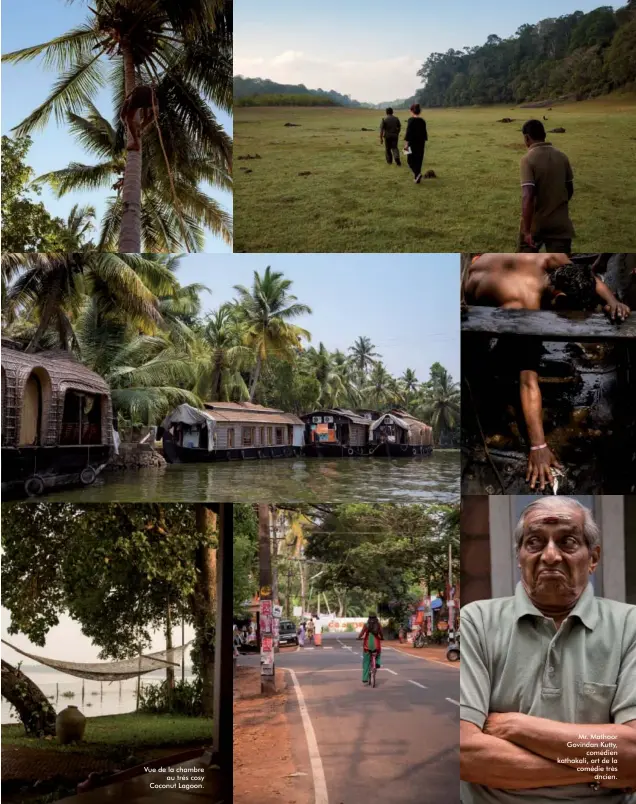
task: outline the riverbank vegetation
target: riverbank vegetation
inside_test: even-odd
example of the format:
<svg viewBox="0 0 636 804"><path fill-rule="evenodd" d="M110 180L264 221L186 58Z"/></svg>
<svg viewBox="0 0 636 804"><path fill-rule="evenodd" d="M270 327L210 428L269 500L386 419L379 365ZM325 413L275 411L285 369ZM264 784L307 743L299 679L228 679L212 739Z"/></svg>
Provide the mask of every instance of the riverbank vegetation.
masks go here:
<svg viewBox="0 0 636 804"><path fill-rule="evenodd" d="M122 254L88 251L71 253L5 254L2 259L3 304L2 311L3 335L27 351L63 349L105 378L111 388L114 410L121 428L127 425L158 425L172 408L183 401L198 407L208 401L249 401L299 414L321 407L363 408L381 410L396 406L433 425L436 443L455 444L459 423L459 388L443 365L433 363L428 377L420 377L407 365L399 376L389 372L370 337L364 335L334 351L311 341L311 333L294 322L312 312L310 306L293 296L293 282L271 267L255 273L250 287L236 286L234 299L203 316L200 296L205 289L201 284L181 285L178 280L179 256Z"/></svg>

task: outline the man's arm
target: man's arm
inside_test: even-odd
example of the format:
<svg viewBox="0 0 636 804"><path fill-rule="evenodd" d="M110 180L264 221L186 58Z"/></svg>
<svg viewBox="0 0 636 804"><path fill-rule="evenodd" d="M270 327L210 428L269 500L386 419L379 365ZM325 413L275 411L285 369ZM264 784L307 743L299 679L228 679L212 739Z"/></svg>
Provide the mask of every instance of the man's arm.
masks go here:
<svg viewBox="0 0 636 804"><path fill-rule="evenodd" d="M519 713L495 713L489 717L484 727L485 733L514 744L550 760L586 758L599 760L603 757L599 754L591 756L589 751L616 751L617 766L610 766L598 763L598 773L613 772L617 778L613 780L600 781L602 785L614 788L636 787L636 720L623 724L605 724L585 725L560 722ZM599 748L579 744L594 742ZM606 739L597 740L598 735L603 735ZM594 776L587 771L586 775Z"/></svg>
<svg viewBox="0 0 636 804"><path fill-rule="evenodd" d="M612 320L617 320L622 321L630 315L631 309L626 305L618 301L607 285L603 281L597 274L596 279L596 293L601 300L605 303L604 310Z"/></svg>
<svg viewBox="0 0 636 804"><path fill-rule="evenodd" d="M552 452L545 444L545 438L542 419L542 397L539 385L537 372L533 370L523 370L520 374L520 392L522 408L531 444L526 479L533 490L538 481L542 492L547 484L552 484L551 467L561 468L561 466ZM539 449L532 449L532 447L542 447Z"/></svg>
<svg viewBox="0 0 636 804"><path fill-rule="evenodd" d="M380 131L380 143L382 143L384 138L385 126L385 119L383 118L381 122Z"/></svg>
<svg viewBox="0 0 636 804"><path fill-rule="evenodd" d="M534 248L535 244L531 233L535 202L535 189L534 184L526 183L522 185L522 235L525 243L529 246Z"/></svg>
<svg viewBox="0 0 636 804"><path fill-rule="evenodd" d="M570 766L545 758L505 740L482 732L476 724L461 720L460 725L460 778L465 781L493 788L517 790L556 786L582 784L588 781L586 776Z"/></svg>
<svg viewBox="0 0 636 804"><path fill-rule="evenodd" d="M571 199L574 193L573 176L573 172L569 160L567 160L566 169L566 187L568 195L568 201Z"/></svg>
<svg viewBox="0 0 636 804"><path fill-rule="evenodd" d="M574 193L574 188L573 181L569 181L567 182L566 183L566 187L568 195L568 201L571 199Z"/></svg>
<svg viewBox="0 0 636 804"><path fill-rule="evenodd" d="M361 631L357 639L363 639L367 632L367 629L366 624Z"/></svg>

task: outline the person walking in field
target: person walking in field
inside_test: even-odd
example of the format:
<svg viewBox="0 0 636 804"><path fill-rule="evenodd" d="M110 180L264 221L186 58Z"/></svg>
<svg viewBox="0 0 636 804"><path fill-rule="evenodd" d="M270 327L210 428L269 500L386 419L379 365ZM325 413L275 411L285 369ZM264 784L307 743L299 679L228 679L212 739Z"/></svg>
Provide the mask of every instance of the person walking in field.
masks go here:
<svg viewBox="0 0 636 804"><path fill-rule="evenodd" d="M528 120L521 129L528 152L521 159L522 216L518 252L527 253L538 253L543 245L548 253L570 254L575 231L569 215L569 201L574 193L572 169L568 157L546 140L544 124L538 120Z"/></svg>
<svg viewBox="0 0 636 804"><path fill-rule="evenodd" d="M380 129L380 144L384 143L386 160L388 164L392 164L393 159L398 167L401 166L400 154L398 147L398 141L401 128L401 123L398 117L394 115L393 109L390 107L386 109L386 117L382 118Z"/></svg>
<svg viewBox="0 0 636 804"><path fill-rule="evenodd" d="M411 117L407 124L404 146L404 151L407 155L408 164L414 175L414 182L420 184L422 177L421 173L424 156L425 146L428 139L426 123L421 116L421 108L419 104L415 103L410 107Z"/></svg>

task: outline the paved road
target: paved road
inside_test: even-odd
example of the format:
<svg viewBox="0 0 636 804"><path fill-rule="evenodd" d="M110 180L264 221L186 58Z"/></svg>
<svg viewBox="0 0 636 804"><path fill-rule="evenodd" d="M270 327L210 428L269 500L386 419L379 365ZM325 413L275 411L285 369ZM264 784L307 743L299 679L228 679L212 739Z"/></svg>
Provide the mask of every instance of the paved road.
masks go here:
<svg viewBox="0 0 636 804"><path fill-rule="evenodd" d="M277 654L277 669L292 669L300 687L315 734L327 788L327 804L356 804L379 801L388 804L459 804L459 684L459 671L455 667L416 658L388 648L383 654L384 667L379 670L375 690L361 683L361 643L355 641L355 634L325 634L322 647ZM300 769L312 774L304 729L290 682L290 716ZM258 657L241 657L241 664L258 664Z"/></svg>

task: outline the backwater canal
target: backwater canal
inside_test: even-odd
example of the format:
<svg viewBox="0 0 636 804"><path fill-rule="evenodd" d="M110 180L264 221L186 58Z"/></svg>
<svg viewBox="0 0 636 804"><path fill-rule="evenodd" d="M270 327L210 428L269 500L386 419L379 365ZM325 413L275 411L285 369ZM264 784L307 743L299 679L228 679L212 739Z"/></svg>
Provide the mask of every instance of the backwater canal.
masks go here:
<svg viewBox="0 0 636 804"><path fill-rule="evenodd" d="M221 463L175 464L164 467L123 472L105 472L91 487L60 488L36 499L49 501L90 502L277 502L327 502L331 503L368 502L459 503L460 471L460 450L436 450L431 457L408 459L368 458L350 458L328 459L302 458Z"/></svg>

